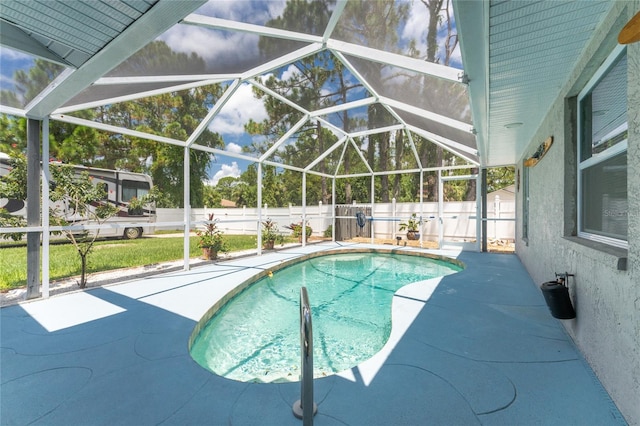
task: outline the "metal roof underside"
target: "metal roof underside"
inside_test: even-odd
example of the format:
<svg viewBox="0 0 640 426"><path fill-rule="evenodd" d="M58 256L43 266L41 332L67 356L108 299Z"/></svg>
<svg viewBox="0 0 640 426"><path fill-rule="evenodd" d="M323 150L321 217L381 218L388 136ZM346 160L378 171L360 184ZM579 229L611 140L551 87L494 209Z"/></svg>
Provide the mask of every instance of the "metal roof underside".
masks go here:
<svg viewBox="0 0 640 426"><path fill-rule="evenodd" d="M355 114L367 105L378 104L386 110L388 130L405 129L451 151L467 162L488 166L514 164L537 129L594 32L610 10L614 1L546 1L538 2L453 0L465 72L470 82L466 84L461 71L408 56L382 41L368 43L360 34L346 32L346 1L336 1L326 27L301 32L225 18L206 12L207 1L109 0L92 1L6 0L0 4L0 41L3 46L66 66L40 94L20 105L0 103L0 112L20 116L55 119L170 143L198 148L199 131L214 123L216 116L232 96L244 86L249 85L288 105L292 102L280 93L271 93L263 84L266 76L295 62L315 55L344 65L346 75L360 82L364 90L360 97L324 110L311 110L292 104L307 120L318 120L333 131L337 141L348 145L350 138L385 130L375 129L348 131L335 124L331 117L344 110ZM72 115L75 111L152 95L205 86L225 81L227 89L196 132L185 141L87 122ZM216 61L221 67L160 73L156 70L133 74L125 68L126 60L169 30L198 26L201 37L209 37L208 43L233 42L235 35L244 34L287 41L282 50L257 58L238 54L234 62ZM260 160L267 160L285 145L296 128L291 128ZM229 153L200 147L215 154ZM314 164L300 167L310 171Z"/></svg>

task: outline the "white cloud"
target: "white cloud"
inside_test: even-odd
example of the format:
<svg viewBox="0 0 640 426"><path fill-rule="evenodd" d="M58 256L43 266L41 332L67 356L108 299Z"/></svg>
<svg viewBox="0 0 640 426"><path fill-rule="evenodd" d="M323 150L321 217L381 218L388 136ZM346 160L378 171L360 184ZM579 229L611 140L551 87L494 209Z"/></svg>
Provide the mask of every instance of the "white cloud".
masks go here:
<svg viewBox="0 0 640 426"><path fill-rule="evenodd" d="M7 76L3 74L0 74L0 89L5 90L14 91L14 87L15 81L11 76Z"/></svg>
<svg viewBox="0 0 640 426"><path fill-rule="evenodd" d="M172 50L189 54L194 52L212 66L219 64L236 64L246 62L246 58L258 55L257 35L238 32L230 32L216 31L194 26L184 25L176 25L160 37Z"/></svg>
<svg viewBox="0 0 640 426"><path fill-rule="evenodd" d="M243 8L247 8L245 2L232 1L216 0L214 1L209 1L195 12L197 13L220 18L237 20L241 18Z"/></svg>
<svg viewBox="0 0 640 426"><path fill-rule="evenodd" d="M262 25L268 20L276 16L281 16L286 4L286 0L272 0L265 2L259 1L217 0L210 0L195 12L208 16Z"/></svg>
<svg viewBox="0 0 640 426"><path fill-rule="evenodd" d="M409 14L409 17L403 30L401 36L401 38L409 40L415 40L417 44L416 48L422 52L426 52L426 43L427 23L429 19L429 14L427 8L420 2L415 1L411 3L411 10Z"/></svg>
<svg viewBox="0 0 640 426"><path fill-rule="evenodd" d="M13 49L0 46L0 56L4 62L6 60L11 60L34 61L32 56L19 51Z"/></svg>
<svg viewBox="0 0 640 426"><path fill-rule="evenodd" d="M424 57L427 47L427 35L429 16L429 12L422 2L416 1L411 3L411 10L405 26L400 37L405 40L414 40L416 43L416 47ZM446 34L446 28L440 26L438 30L438 48L437 55L440 59L442 64L444 56L444 45ZM460 55L459 44L451 55L451 66L458 66L461 62L461 53ZM453 8L452 4L450 4L449 16L454 20ZM445 13L441 12L442 19L445 20Z"/></svg>
<svg viewBox="0 0 640 426"><path fill-rule="evenodd" d="M227 144L225 148L225 151L227 151L235 153L241 153L242 151L242 146L232 142L231 142Z"/></svg>
<svg viewBox="0 0 640 426"><path fill-rule="evenodd" d="M34 65L34 57L12 49L0 46L0 89L15 92L15 84L14 75L17 70L22 70L26 72ZM16 93L21 102L22 100L22 96Z"/></svg>
<svg viewBox="0 0 640 426"><path fill-rule="evenodd" d="M232 162L232 165L226 164L222 164L221 169L217 172L215 174L211 179L210 184L214 186L218 184L219 180L225 177L231 176L234 177L239 177L241 174L241 170L236 162Z"/></svg>
<svg viewBox="0 0 640 426"><path fill-rule="evenodd" d="M271 16L282 16L284 10L286 6L286 2L285 0L282 0L278 1L271 1L267 2L270 15Z"/></svg>
<svg viewBox="0 0 640 426"><path fill-rule="evenodd" d="M214 72L218 72L236 68L249 64L253 66L257 65L250 59L259 57L258 44L259 36L255 34L220 30L214 30L188 25L176 25L161 36L160 39L166 42L173 50L189 54L194 52L204 59ZM260 25L264 25L267 21L282 15L286 5L286 0L271 0L267 2L257 1L211 0L197 10L197 14Z"/></svg>
<svg viewBox="0 0 640 426"><path fill-rule="evenodd" d="M291 64L282 74L280 80L285 81L286 81L295 76L297 76L301 74L301 73L298 67L297 67L293 64Z"/></svg>
<svg viewBox="0 0 640 426"><path fill-rule="evenodd" d="M212 121L209 127L210 130L221 134L228 134L239 135L245 133L244 126L251 118L258 123L268 117L263 101L254 97L252 91L251 86L247 84L242 84L236 91L219 113Z"/></svg>

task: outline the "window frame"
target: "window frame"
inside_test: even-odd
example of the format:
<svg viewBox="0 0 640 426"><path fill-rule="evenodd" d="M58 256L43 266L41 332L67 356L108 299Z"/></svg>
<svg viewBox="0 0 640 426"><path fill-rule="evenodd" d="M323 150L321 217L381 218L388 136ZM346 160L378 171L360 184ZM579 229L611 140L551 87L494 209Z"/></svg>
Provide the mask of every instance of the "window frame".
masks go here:
<svg viewBox="0 0 640 426"><path fill-rule="evenodd" d="M617 61L627 54L626 45L617 45L598 69L579 94L577 100L577 148L576 152L577 188L577 231L578 237L625 249L628 249L628 235L626 240L597 234L583 230L583 172L606 161L624 153L626 155L628 148L628 137L603 151L584 160L581 160L583 147L583 110L582 103L585 98L590 95L605 76L610 72ZM628 111L628 100L625 100ZM628 116L626 126L628 132ZM627 200L629 195L627 189Z"/></svg>

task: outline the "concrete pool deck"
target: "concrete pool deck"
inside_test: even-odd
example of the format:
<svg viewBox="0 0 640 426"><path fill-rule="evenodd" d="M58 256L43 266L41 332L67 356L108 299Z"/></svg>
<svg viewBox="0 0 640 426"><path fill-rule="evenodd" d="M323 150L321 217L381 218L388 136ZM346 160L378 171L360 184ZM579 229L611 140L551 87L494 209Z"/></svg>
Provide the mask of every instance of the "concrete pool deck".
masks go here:
<svg viewBox="0 0 640 426"><path fill-rule="evenodd" d="M198 365L188 354L188 340L197 322L218 299L244 280L283 261L312 252L350 246L344 244L324 243L206 265L187 271L174 272L2 308L0 312L0 424L5 425L223 425L302 425L292 414L291 406L300 396L300 383L261 384L236 382L216 376ZM407 286L394 296L394 332L384 350L373 359L343 374L315 380L316 425L620 425L626 422L560 324L550 314L541 293L515 255L462 252L430 252L454 256L466 264L465 270L438 280ZM391 248L357 243L357 247ZM403 252L421 249L394 247Z"/></svg>

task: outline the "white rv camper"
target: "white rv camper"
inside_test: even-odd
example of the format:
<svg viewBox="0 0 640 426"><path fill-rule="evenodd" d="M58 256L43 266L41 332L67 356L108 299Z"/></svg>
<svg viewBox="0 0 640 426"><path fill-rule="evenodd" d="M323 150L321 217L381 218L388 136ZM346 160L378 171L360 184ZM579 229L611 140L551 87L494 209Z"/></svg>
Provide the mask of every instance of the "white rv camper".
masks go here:
<svg viewBox="0 0 640 426"><path fill-rule="evenodd" d="M130 202L134 197L139 199L149 192L153 186L151 177L145 174L114 170L88 167L75 165L72 166L77 174L85 171L92 177L95 184L103 186L107 195L105 201L118 207L118 213L113 217L108 219L106 223L115 223L132 224L132 226L123 227L108 227L100 230L100 236L111 237L120 237L128 239L134 239L140 237L145 232L153 231L151 227L135 226L137 224L144 224L155 223L155 207L154 203L146 205L141 209L133 210L129 209ZM26 200L0 199L0 207L5 209L14 215L23 215L26 219ZM6 153L0 153L0 177L8 174L11 167L11 159ZM77 224L93 224L88 220L73 222Z"/></svg>

